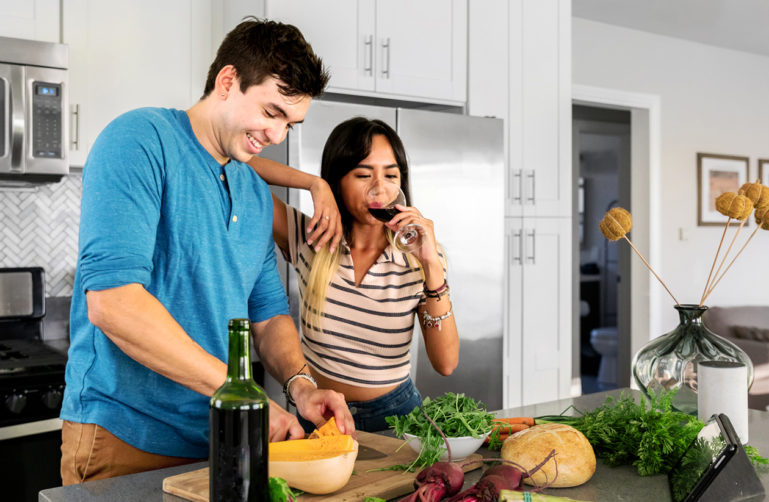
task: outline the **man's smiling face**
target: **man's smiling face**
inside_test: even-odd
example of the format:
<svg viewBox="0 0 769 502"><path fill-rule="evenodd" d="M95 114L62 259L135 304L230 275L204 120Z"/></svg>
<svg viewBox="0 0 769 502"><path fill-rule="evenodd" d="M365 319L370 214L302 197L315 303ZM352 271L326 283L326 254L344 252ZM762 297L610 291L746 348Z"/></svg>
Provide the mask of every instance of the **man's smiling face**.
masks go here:
<svg viewBox="0 0 769 502"><path fill-rule="evenodd" d="M289 129L295 124L303 121L311 100L308 95L288 96L281 93L278 80L270 77L260 84L249 87L245 93L241 92L239 81L236 76L222 104L223 111L219 129L216 133L222 156L226 158L232 158L241 162L247 162L251 157L260 153L263 147L281 142L285 137Z"/></svg>

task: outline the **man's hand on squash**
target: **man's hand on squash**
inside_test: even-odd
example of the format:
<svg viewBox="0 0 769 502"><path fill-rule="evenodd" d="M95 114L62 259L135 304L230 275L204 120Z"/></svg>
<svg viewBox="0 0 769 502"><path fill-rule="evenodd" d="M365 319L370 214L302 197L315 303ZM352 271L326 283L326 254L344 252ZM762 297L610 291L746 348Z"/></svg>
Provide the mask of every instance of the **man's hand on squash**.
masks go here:
<svg viewBox="0 0 769 502"><path fill-rule="evenodd" d="M292 384L291 394L295 401L299 414L319 427L333 416L341 433L356 437L354 421L345 401L343 394L329 389L316 389L313 384L308 381L301 379Z"/></svg>
<svg viewBox="0 0 769 502"><path fill-rule="evenodd" d="M269 420L269 442L283 441L287 439L301 439L305 437L305 433L296 416L288 412L279 405L270 399Z"/></svg>

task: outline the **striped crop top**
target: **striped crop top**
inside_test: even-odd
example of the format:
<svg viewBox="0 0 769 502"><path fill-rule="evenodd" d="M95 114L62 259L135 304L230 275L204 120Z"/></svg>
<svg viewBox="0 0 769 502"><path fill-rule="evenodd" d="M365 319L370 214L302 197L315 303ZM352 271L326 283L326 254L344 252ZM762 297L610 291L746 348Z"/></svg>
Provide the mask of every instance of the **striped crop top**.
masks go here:
<svg viewBox="0 0 769 502"><path fill-rule="evenodd" d="M352 258L349 247L343 240L341 245L340 267L328 286L321 327L311 326L302 318L302 347L305 358L314 370L333 380L362 387L384 387L403 382L409 378L410 366L410 351L417 305L423 297L423 280L419 268L409 265L405 254L391 246L386 248L356 288ZM296 270L301 292L305 289L315 251L305 242L308 217L294 208L287 206L289 260ZM446 270L445 257L441 254Z"/></svg>

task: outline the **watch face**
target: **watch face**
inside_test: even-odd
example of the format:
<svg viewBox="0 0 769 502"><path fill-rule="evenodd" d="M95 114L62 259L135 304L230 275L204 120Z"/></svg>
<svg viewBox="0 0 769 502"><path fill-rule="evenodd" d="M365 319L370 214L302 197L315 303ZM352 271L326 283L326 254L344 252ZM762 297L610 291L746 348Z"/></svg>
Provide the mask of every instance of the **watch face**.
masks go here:
<svg viewBox="0 0 769 502"><path fill-rule="evenodd" d="M715 420L711 419L701 430L698 435L669 474L670 489L673 502L695 501L699 495L708 485L734 450L732 446L724 436L719 425Z"/></svg>

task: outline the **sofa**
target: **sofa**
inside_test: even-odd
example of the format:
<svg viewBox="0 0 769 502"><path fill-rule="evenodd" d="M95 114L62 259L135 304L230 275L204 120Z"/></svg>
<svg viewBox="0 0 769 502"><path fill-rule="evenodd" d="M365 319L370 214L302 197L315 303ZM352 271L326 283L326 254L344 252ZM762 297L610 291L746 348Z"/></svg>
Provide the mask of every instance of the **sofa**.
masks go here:
<svg viewBox="0 0 769 502"><path fill-rule="evenodd" d="M754 379L753 384L749 390L748 402L749 408L761 410L769 410L769 306L742 306L720 307L710 307L703 317L703 323L713 332L727 339L745 351L752 361L754 370Z"/></svg>

